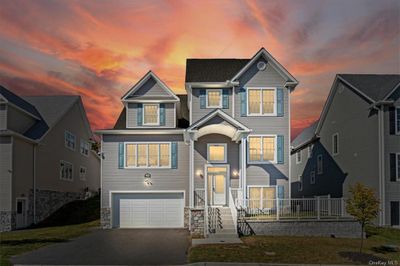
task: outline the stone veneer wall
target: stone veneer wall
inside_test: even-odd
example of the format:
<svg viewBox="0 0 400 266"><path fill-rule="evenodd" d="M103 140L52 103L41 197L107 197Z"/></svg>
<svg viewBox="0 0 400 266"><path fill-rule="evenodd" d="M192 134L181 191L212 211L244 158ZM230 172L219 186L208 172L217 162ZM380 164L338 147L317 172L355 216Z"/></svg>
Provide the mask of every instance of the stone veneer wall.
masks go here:
<svg viewBox="0 0 400 266"><path fill-rule="evenodd" d="M247 220L247 223L256 235L275 235L302 236L317 236L351 238L359 238L360 226L357 222L352 220L344 221L297 221L255 221Z"/></svg>
<svg viewBox="0 0 400 266"><path fill-rule="evenodd" d="M205 224L204 217L204 209L191 209L191 227L190 231L191 235L198 237L204 237L204 228Z"/></svg>
<svg viewBox="0 0 400 266"><path fill-rule="evenodd" d="M101 208L100 216L100 220L101 228L106 229L110 229L112 228L111 223L111 209L109 208Z"/></svg>
<svg viewBox="0 0 400 266"><path fill-rule="evenodd" d="M15 211L1 211L0 214L0 232L9 231L15 229L16 224L15 215Z"/></svg>
<svg viewBox="0 0 400 266"><path fill-rule="evenodd" d="M184 228L189 228L189 226L190 220L189 222L190 216L190 209L189 207L185 207L184 210Z"/></svg>

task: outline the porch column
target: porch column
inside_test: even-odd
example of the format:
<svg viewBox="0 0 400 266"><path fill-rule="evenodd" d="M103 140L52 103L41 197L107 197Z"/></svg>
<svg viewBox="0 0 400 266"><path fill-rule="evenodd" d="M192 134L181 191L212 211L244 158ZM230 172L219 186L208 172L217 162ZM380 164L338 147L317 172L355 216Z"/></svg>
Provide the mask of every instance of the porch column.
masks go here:
<svg viewBox="0 0 400 266"><path fill-rule="evenodd" d="M245 206L246 206L247 190L246 170L247 166L246 164L247 160L247 156L245 155L247 154L246 150L246 137L243 137L241 140L241 166L242 186L243 204Z"/></svg>
<svg viewBox="0 0 400 266"><path fill-rule="evenodd" d="M191 138L190 142L189 153L189 198L189 207L192 208L194 207L194 142Z"/></svg>

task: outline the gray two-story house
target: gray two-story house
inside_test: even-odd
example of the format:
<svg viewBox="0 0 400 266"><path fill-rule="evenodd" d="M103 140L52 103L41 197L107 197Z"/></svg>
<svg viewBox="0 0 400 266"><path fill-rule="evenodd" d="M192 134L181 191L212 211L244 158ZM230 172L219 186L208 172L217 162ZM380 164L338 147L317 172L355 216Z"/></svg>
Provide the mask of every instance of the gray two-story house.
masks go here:
<svg viewBox="0 0 400 266"><path fill-rule="evenodd" d="M292 142L291 166L292 180L292 198L320 196L340 197L349 198L349 187L359 182L375 190L376 195L380 201L380 212L377 224L399 226L400 222L400 91L400 75L338 74L335 79L319 120L301 132Z"/></svg>
<svg viewBox="0 0 400 266"><path fill-rule="evenodd" d="M249 200L255 200L259 205L267 199L288 198L290 194L290 95L298 83L294 77L262 47L251 59L187 59L185 86L188 95L176 95L151 70L122 97L123 109L113 129L99 130L102 140L102 161L101 165L102 179L102 225L106 228L188 227L193 231L196 226L205 226L208 210L213 208L228 209L236 203L248 204Z"/></svg>

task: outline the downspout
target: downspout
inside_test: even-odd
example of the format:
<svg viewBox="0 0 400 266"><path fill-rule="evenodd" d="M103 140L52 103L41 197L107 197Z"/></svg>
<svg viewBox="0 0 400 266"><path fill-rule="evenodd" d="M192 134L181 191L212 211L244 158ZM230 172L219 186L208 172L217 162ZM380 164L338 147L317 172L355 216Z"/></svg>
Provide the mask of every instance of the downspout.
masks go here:
<svg viewBox="0 0 400 266"><path fill-rule="evenodd" d="M289 125L288 130L288 141L287 139L288 145L288 157L287 155L288 160L288 164L289 168L288 173L289 177L288 192L288 198L291 199L291 101L290 95L291 97L291 90L289 87L288 92L288 121Z"/></svg>
<svg viewBox="0 0 400 266"><path fill-rule="evenodd" d="M385 225L385 174L384 143L384 109L383 111L384 106L381 106L378 110L378 146L379 150L378 154L379 158L379 194L380 206L381 210L379 220L379 225L381 226Z"/></svg>

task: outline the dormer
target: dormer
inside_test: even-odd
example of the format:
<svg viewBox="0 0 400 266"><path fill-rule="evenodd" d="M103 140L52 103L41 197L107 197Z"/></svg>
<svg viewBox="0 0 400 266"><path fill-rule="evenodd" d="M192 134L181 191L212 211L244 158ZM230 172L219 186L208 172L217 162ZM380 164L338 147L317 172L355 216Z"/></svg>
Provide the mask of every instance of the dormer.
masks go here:
<svg viewBox="0 0 400 266"><path fill-rule="evenodd" d="M124 105L126 114L126 128L176 128L176 109L177 105L180 101L176 94L150 70L146 75L135 84L121 99Z"/></svg>

